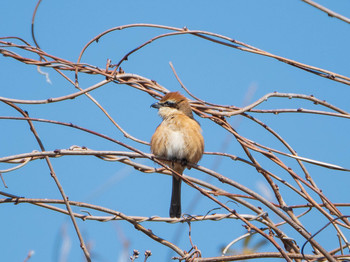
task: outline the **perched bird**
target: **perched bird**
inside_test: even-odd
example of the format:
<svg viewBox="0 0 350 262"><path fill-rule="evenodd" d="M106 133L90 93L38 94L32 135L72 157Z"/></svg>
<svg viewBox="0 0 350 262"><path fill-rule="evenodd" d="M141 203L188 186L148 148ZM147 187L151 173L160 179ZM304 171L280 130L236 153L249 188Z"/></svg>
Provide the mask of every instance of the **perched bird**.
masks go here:
<svg viewBox="0 0 350 262"><path fill-rule="evenodd" d="M187 167L187 163L191 163L196 164L202 157L204 149L204 141L199 123L193 118L192 110L187 99L178 92L169 92L160 101L153 104L150 106L158 109L158 113L162 118L163 120L156 130L151 139L151 151L155 156L159 158L161 162L167 165L178 173L182 175L183 171ZM181 215L181 179L173 174L173 180L171 201L170 210L170 217L175 217L179 218Z"/></svg>

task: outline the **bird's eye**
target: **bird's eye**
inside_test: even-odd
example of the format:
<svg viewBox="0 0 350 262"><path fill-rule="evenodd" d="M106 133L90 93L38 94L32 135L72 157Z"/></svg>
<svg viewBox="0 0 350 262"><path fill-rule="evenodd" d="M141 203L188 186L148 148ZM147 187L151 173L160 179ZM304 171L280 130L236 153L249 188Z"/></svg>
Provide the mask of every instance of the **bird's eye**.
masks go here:
<svg viewBox="0 0 350 262"><path fill-rule="evenodd" d="M176 103L172 101L168 101L164 102L164 105L168 107L175 107L176 105Z"/></svg>

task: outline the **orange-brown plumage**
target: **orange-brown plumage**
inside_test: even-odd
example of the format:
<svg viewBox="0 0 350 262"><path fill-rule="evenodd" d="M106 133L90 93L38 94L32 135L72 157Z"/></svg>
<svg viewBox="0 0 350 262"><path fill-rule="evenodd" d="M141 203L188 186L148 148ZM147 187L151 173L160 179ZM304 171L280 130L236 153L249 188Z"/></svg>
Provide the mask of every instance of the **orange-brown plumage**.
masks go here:
<svg viewBox="0 0 350 262"><path fill-rule="evenodd" d="M167 93L160 101L151 106L159 109L158 113L162 117L163 121L157 128L151 140L151 151L155 156L160 158L162 162L166 164L177 172L182 174L185 168L187 162L196 163L201 159L204 149L204 140L201 134L201 130L200 126L196 120L194 120L191 107L187 99L178 92ZM173 175L173 187L171 204L170 209L170 217L181 217L181 179Z"/></svg>

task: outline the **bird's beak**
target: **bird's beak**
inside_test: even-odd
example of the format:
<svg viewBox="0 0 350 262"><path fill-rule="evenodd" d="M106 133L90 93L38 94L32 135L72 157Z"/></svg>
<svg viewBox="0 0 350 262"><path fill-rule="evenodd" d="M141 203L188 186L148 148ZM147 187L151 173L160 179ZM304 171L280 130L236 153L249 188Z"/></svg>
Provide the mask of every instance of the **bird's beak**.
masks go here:
<svg viewBox="0 0 350 262"><path fill-rule="evenodd" d="M151 104L151 107L159 109L157 108L161 108L159 107L161 106L159 102L158 102Z"/></svg>

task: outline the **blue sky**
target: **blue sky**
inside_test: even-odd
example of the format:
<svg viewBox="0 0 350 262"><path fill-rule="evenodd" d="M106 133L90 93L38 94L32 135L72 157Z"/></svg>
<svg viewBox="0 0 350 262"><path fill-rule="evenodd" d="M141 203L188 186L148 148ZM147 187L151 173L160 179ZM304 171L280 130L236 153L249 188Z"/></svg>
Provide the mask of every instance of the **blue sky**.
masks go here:
<svg viewBox="0 0 350 262"><path fill-rule="evenodd" d="M209 31L230 37L275 54L350 77L350 25L327 15L301 1L266 1L258 0L208 1L63 1L43 1L37 13L35 31L40 47L52 55L76 62L82 48L91 38L110 28L131 23L147 23ZM311 94L349 112L350 87L309 73L273 59L237 50L187 35L159 39L132 55L122 66L125 72L133 73L155 80L170 90L184 93L174 76L169 65L171 61L184 84L197 96L212 103L240 106L250 103L271 92ZM75 157L52 159L57 175L70 200L83 201L117 210L129 215L167 216L170 197L171 178L158 174L145 174L118 163L101 161L93 157ZM71 244L66 261L82 261L83 255L71 223L67 216L42 208L25 204L2 204L0 208L2 237L0 241L0 261L23 261L30 250L36 251L30 261L59 261L63 242ZM303 114L252 114L279 133L301 156L349 168L349 120L342 118ZM140 251L151 250L153 255L149 261L169 261L173 253L158 243L154 242L125 222L112 222L78 221L85 241L91 245L94 261L121 261L124 238L128 243L129 256L134 248ZM155 100L147 94L123 85L109 84L91 93L127 132L142 140L149 141L160 120L155 110L149 107ZM75 88L53 71L45 68L41 69L50 73L51 85L32 67L0 55L0 97L23 99L42 99L61 96L75 92ZM84 95L73 100L44 105L20 105L30 116L73 123L102 133L147 152L149 148L126 139ZM133 28L111 33L92 44L83 57L83 62L104 68L108 58L115 64L127 52L153 37L166 31L152 28ZM16 171L4 174L8 189L0 185L1 191L31 198L61 198L44 162L37 160ZM192 223L192 238L204 257L220 255L220 248L245 232L241 221L229 221ZM41 123L35 123L47 150L66 149L73 145L85 146L97 150L125 150L120 146L77 130ZM36 1L4 1L0 13L0 36L18 36L32 43L30 28L32 14ZM27 124L23 122L0 120L0 157L39 150ZM317 184L333 202L348 202L349 174L306 164ZM265 181L254 169L243 164L223 159L217 171L262 194L267 194L263 187ZM223 143L228 143L226 152L247 158L233 136L227 140L227 133L210 121L196 116L203 130L207 151L220 151ZM241 135L264 145L285 151L278 141L260 127L246 119L237 116L230 119ZM145 227L171 242L179 234L179 246L185 250L190 247L187 224L144 223ZM199 193L183 184L183 208L185 213L204 214L218 205L202 196L195 209L189 210L188 206ZM261 109L294 108L324 109L309 102L295 99L271 98L257 108ZM343 0L331 1L317 2L350 18L350 2ZM79 81L83 89L102 80L101 76L81 75ZM312 223L315 212L303 219L311 232L315 232L327 222L322 218L319 223ZM271 162L258 157L264 166L285 179L291 179ZM6 104L0 103L0 116L19 116ZM217 161L217 157L205 156L200 164L211 169ZM289 204L305 204L304 200L285 193ZM337 247L335 233L330 229L334 241L324 245L328 250ZM204 180L208 176L191 169L188 174ZM299 172L294 160L280 157ZM236 193L240 193L216 181L210 180L216 185ZM232 202L231 207L243 213L248 211ZM323 233L318 238L321 244L327 242L327 234ZM0 170L10 166L0 163ZM154 165L144 160L140 161L145 164ZM292 238L296 235L287 229ZM30 54L11 49L24 55ZM274 249L269 246L264 251ZM347 215L347 209L341 209Z"/></svg>

